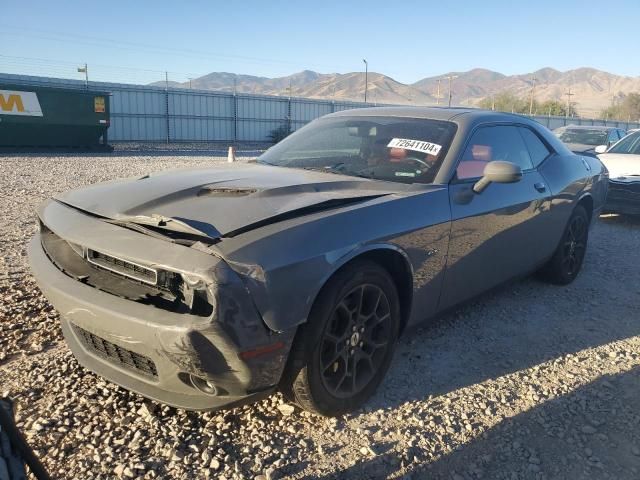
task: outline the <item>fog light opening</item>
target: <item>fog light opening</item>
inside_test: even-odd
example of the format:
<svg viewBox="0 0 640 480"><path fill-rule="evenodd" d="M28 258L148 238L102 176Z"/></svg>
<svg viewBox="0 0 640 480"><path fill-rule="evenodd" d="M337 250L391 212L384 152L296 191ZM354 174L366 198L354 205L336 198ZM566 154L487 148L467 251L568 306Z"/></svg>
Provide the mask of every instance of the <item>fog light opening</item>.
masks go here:
<svg viewBox="0 0 640 480"><path fill-rule="evenodd" d="M192 375L189 375L190 380L192 385L197 389L202 392L209 395L215 396L219 394L218 388L210 381L206 379Z"/></svg>

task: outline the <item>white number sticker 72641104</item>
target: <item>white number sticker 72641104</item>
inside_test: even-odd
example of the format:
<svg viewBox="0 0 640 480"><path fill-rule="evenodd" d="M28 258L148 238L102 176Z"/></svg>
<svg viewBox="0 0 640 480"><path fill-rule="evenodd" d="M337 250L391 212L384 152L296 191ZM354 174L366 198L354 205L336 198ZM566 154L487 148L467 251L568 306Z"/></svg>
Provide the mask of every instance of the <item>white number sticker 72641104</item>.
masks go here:
<svg viewBox="0 0 640 480"><path fill-rule="evenodd" d="M397 138L393 138L386 147L393 148L401 148L426 153L430 155L437 155L443 146L436 144L430 142L410 139Z"/></svg>

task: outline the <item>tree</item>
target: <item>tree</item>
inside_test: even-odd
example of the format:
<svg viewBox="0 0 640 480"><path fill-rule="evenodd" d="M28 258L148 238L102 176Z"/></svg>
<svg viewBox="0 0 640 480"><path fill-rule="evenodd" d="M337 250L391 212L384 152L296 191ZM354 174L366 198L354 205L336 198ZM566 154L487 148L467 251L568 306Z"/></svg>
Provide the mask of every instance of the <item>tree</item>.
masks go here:
<svg viewBox="0 0 640 480"><path fill-rule="evenodd" d="M530 105L530 98L522 98L510 91L505 91L483 99L478 104L481 108L497 110L498 111L510 112L522 114L528 114L530 110L536 115L566 116L567 109L565 104L557 100L548 100L542 103L535 100ZM572 104L569 111L569 116L577 116L577 112Z"/></svg>
<svg viewBox="0 0 640 480"><path fill-rule="evenodd" d="M630 93L624 97L620 103L612 105L601 111L600 116L602 119L621 120L626 121L630 120L635 121L640 119L640 93Z"/></svg>
<svg viewBox="0 0 640 480"><path fill-rule="evenodd" d="M566 103L556 100L548 100L538 105L536 110L538 115L559 116L568 116L573 117L578 116L574 106L570 104L568 115L567 114L567 108Z"/></svg>
<svg viewBox="0 0 640 480"><path fill-rule="evenodd" d="M529 109L529 102L519 97L510 91L505 91L485 98L479 102L479 106L482 108L499 111L519 113L528 113Z"/></svg>
<svg viewBox="0 0 640 480"><path fill-rule="evenodd" d="M279 142L288 136L291 132L289 128L288 124L284 124L279 127L271 131L268 137L272 140L274 144Z"/></svg>

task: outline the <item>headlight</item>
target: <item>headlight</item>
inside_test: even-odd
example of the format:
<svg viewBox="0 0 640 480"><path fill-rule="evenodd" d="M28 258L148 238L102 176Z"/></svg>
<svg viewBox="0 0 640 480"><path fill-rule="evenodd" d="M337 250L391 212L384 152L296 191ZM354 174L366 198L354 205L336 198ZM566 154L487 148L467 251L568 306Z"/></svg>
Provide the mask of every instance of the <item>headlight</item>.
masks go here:
<svg viewBox="0 0 640 480"><path fill-rule="evenodd" d="M186 274L181 274L181 275L184 282L189 288L194 290L201 289L205 289L206 285L204 281L200 277Z"/></svg>

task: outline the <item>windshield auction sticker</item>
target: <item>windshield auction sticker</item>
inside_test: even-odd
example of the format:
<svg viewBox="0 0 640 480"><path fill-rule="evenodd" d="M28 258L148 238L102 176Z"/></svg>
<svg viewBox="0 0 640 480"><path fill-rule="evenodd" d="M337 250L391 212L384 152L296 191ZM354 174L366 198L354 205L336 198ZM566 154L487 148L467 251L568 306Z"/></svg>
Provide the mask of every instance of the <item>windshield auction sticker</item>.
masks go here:
<svg viewBox="0 0 640 480"><path fill-rule="evenodd" d="M386 147L393 148L399 148L426 153L430 155L437 156L442 147L443 146L436 144L424 141L408 139L398 138L393 138Z"/></svg>

